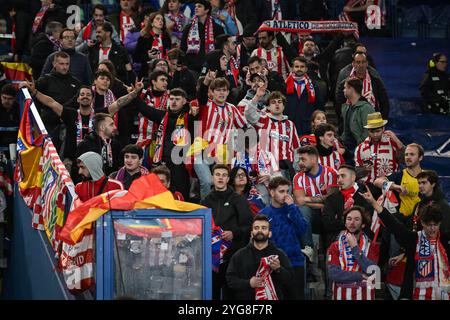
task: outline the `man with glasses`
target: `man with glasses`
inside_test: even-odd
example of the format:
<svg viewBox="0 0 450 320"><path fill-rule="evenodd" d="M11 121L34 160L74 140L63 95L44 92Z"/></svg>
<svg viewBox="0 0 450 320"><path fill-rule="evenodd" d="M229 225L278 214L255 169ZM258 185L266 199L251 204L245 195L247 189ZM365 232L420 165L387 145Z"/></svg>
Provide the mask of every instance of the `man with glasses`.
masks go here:
<svg viewBox="0 0 450 320"><path fill-rule="evenodd" d="M341 106L347 101L343 91L345 79L350 77L360 79L363 83L363 88L361 94L375 109L377 111L381 112L383 119L388 119L390 105L386 89L384 84L381 78L377 72L374 72L374 68L368 68L368 62L366 53L360 52L355 52L353 56L352 68L345 68L341 70L338 76L335 95L335 109L339 117L341 113Z"/></svg>
<svg viewBox="0 0 450 320"><path fill-rule="evenodd" d="M227 241L231 241L231 245L225 252L223 256L223 263L221 263L218 272L213 272L213 300L227 299L231 298L229 289L226 284L225 276L229 261L232 255L238 250L248 244L252 221L252 214L247 201L244 197L236 193L228 184L230 171L227 165L221 164L216 164L212 170L212 175L213 189L200 204L212 209L211 210L215 225L222 229L221 239Z"/></svg>
<svg viewBox="0 0 450 320"><path fill-rule="evenodd" d="M91 85L93 78L92 71L87 56L75 50L75 31L66 28L62 31L60 36L61 44L61 51L66 52L70 57L70 73L85 85ZM42 76L50 72L53 66L52 65L56 51L54 53L48 56L42 70L41 76Z"/></svg>

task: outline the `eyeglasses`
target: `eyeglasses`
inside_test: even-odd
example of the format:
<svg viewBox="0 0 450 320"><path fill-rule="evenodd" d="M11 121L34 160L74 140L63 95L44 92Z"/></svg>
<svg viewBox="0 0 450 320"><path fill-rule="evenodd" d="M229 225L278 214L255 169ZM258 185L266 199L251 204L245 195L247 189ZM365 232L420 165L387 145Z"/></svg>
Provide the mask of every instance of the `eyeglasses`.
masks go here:
<svg viewBox="0 0 450 320"><path fill-rule="evenodd" d="M246 177L245 173L239 173L241 174L237 174L236 177L239 178L245 178Z"/></svg>

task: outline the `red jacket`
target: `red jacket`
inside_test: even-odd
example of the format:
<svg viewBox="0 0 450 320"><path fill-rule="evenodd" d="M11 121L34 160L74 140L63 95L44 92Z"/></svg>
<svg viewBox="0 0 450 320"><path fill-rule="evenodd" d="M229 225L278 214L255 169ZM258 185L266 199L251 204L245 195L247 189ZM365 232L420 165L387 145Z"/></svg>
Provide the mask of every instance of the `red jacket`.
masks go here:
<svg viewBox="0 0 450 320"><path fill-rule="evenodd" d="M75 187L75 191L81 201L84 202L98 195L99 195L100 188L106 176L103 176L102 178L96 181L85 181L78 183ZM113 190L124 190L123 186L121 182L117 180L109 178L104 187L102 193Z"/></svg>

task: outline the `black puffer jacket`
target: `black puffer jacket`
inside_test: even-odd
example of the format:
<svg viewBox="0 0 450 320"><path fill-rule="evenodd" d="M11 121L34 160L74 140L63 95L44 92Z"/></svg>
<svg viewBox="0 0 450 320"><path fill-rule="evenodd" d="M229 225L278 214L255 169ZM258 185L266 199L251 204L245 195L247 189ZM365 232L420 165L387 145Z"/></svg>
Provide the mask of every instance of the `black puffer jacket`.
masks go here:
<svg viewBox="0 0 450 320"><path fill-rule="evenodd" d="M224 256L224 262L228 261L235 251L243 247L248 243L249 239L252 220L252 214L247 201L243 196L239 195L230 188L225 191L213 191L200 203L207 207L211 208L214 221L216 225L221 227L225 231L232 231L233 235L232 245L226 252Z"/></svg>
<svg viewBox="0 0 450 320"><path fill-rule="evenodd" d="M450 76L448 73L440 71L435 68L431 68L425 73L420 85L420 89L422 100L422 107L424 111L440 114L448 114L450 111Z"/></svg>

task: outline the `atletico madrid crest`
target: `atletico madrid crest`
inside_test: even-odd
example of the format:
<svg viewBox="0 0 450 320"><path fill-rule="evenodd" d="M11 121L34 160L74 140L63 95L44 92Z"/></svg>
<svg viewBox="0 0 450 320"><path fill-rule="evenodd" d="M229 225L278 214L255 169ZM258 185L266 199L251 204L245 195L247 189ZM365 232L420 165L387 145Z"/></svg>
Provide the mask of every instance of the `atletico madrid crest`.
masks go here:
<svg viewBox="0 0 450 320"><path fill-rule="evenodd" d="M417 264L417 274L418 278L433 278L434 276L433 260L419 260Z"/></svg>

